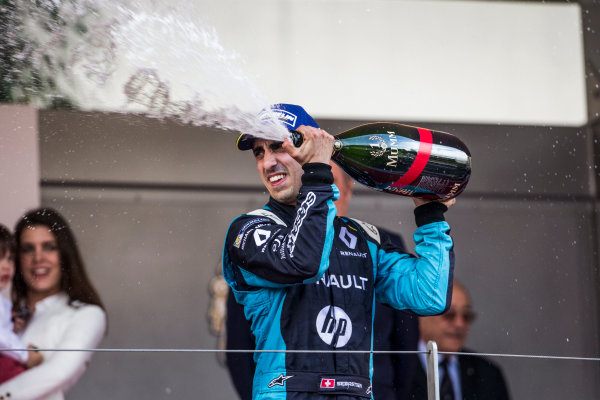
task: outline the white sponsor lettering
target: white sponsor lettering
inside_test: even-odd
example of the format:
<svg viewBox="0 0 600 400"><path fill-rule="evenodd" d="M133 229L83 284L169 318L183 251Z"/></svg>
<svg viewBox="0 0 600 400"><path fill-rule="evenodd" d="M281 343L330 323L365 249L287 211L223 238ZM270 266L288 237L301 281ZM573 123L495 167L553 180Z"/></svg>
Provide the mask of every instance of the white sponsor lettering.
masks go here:
<svg viewBox="0 0 600 400"><path fill-rule="evenodd" d="M362 290L366 290L365 286L365 282L367 282L369 278L359 277L360 282L361 280L362 286ZM359 286L356 281L356 276L353 276L355 288L359 288Z"/></svg>
<svg viewBox="0 0 600 400"><path fill-rule="evenodd" d="M293 253L295 248L295 244L303 222L310 208L316 200L316 195L312 192L308 192L306 198L302 203L299 208L297 212L295 221L287 240L287 247L290 258L293 258Z"/></svg>
<svg viewBox="0 0 600 400"><path fill-rule="evenodd" d="M266 110L258 116L262 120L277 119L282 122L294 128L297 118L297 116L285 110L279 110L269 109L271 110Z"/></svg>
<svg viewBox="0 0 600 400"><path fill-rule="evenodd" d="M339 277L341 278L340 280L341 286L343 289L347 289L347 288L351 287L352 283L351 278L350 280L350 275L347 275L347 283L345 284L343 279L343 275Z"/></svg>
<svg viewBox="0 0 600 400"><path fill-rule="evenodd" d="M327 287L334 286L343 289L347 289L353 287L362 290L366 290L366 283L370 279L363 277L358 277L354 275L332 275L326 274L318 281L315 283L318 285L322 283Z"/></svg>
<svg viewBox="0 0 600 400"><path fill-rule="evenodd" d="M362 384L358 382L344 381L337 381L336 384L338 386L349 388L347 387L353 387L361 389L363 386Z"/></svg>
<svg viewBox="0 0 600 400"><path fill-rule="evenodd" d="M363 258L367 258L367 253L358 252L344 251L340 251L340 254L343 256L347 256Z"/></svg>
<svg viewBox="0 0 600 400"><path fill-rule="evenodd" d="M284 236L282 235L278 235L274 240L272 246L271 251L275 253L279 248L281 246L282 240Z"/></svg>
<svg viewBox="0 0 600 400"><path fill-rule="evenodd" d="M239 231L237 236L234 242L234 247L244 249L245 245L246 237L246 233L247 229L253 225L261 224L260 226L264 225L263 223L268 221L268 219L264 218L255 218L245 223L241 230Z"/></svg>

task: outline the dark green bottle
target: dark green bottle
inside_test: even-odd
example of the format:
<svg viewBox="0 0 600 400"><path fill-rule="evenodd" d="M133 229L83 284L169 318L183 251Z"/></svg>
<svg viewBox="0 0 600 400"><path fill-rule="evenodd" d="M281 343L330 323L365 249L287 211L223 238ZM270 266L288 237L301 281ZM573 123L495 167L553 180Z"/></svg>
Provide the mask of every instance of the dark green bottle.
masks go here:
<svg viewBox="0 0 600 400"><path fill-rule="evenodd" d="M447 200L457 196L465 189L471 174L471 155L466 145L455 136L447 133L390 122L378 122L358 126L336 135L332 160L357 181L372 188L393 194L423 198Z"/></svg>

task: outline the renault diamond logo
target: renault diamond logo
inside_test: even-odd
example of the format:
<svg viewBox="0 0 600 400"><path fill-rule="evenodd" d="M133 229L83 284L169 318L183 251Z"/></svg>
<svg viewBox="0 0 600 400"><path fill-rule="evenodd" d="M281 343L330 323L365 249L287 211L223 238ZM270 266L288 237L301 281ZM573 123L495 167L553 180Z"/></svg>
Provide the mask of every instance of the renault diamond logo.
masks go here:
<svg viewBox="0 0 600 400"><path fill-rule="evenodd" d="M263 244L267 241L271 234L271 232L266 230L258 229L256 229L253 236L256 244L257 246L261 246Z"/></svg>
<svg viewBox="0 0 600 400"><path fill-rule="evenodd" d="M348 231L346 227L342 227L339 237L350 249L354 249L356 247L357 237L349 232Z"/></svg>

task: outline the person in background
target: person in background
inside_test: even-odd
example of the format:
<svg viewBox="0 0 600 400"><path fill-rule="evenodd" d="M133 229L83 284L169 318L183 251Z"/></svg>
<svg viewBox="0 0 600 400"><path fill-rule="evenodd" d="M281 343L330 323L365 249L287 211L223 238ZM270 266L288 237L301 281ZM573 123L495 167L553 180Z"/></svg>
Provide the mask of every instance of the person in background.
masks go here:
<svg viewBox="0 0 600 400"><path fill-rule="evenodd" d="M369 353L349 353L336 350L371 350L373 313L375 298L398 309L410 309L422 315L443 313L450 302L453 263L452 242L443 214L454 200L443 203L415 199L417 258L400 251L385 235L370 224L337 216L334 201L338 196L329 164L333 147L333 137L319 128L301 106L278 104L267 109L262 117L278 121L303 135L303 144L297 149L287 137L283 142L256 138L243 133L236 144L239 150L252 150L260 177L271 196L265 208L247 213L235 219L228 230L223 253L223 274L238 302L244 304L244 313L250 321L258 350L309 350L314 353L257 352L257 366L253 384L253 399L352 399L372 396L371 373L372 365Z"/></svg>
<svg viewBox="0 0 600 400"><path fill-rule="evenodd" d="M418 316L404 311L398 310L378 302L376 304L373 331L374 342L373 346L375 351L409 351L417 348L419 337L419 331ZM410 354L382 353L373 355L374 370L373 375L373 392L375 400L402 399L406 397L412 380L416 374L419 367L417 358ZM389 237L395 237L394 242L402 243L402 237L391 232Z"/></svg>
<svg viewBox="0 0 600 400"><path fill-rule="evenodd" d="M33 345L25 346L14 332L12 319L12 303L0 293L0 348L13 349L16 350L5 350L0 353L0 383L4 382L14 377L27 369L38 365L43 361L43 357L39 352L15 349L36 348ZM14 238L9 229L0 224L0 292L4 291L9 285L13 278L15 269L14 262L15 245Z"/></svg>
<svg viewBox="0 0 600 400"><path fill-rule="evenodd" d="M470 355L440 355L439 366L440 388L440 400L474 400L478 399L495 400L506 400L510 399L508 388L501 370L495 363L483 357L469 354ZM420 333L419 350L425 351L427 341L435 341L440 352L473 352L463 347L468 337L470 327L476 315L473 309L469 293L463 284L455 280L450 310L439 316L419 317ZM422 368L418 369L410 388L408 399L415 400L427 400L426 363L426 357L423 353L418 355Z"/></svg>
<svg viewBox="0 0 600 400"><path fill-rule="evenodd" d="M255 350L255 340L251 330L249 322L245 318L242 306L236 302L234 297L230 290L227 298L226 319L225 325L226 345L226 350ZM254 360L254 353L250 352L226 353L226 364L229 375L236 392L241 400L252 400L252 383L256 367Z"/></svg>
<svg viewBox="0 0 600 400"><path fill-rule="evenodd" d="M100 297L88 278L74 235L64 218L55 209L41 208L26 213L18 222L15 229L16 249L16 269L12 289L13 307L17 310L28 310L29 316L24 315L22 341L37 344L44 357L44 361L40 366L28 370L0 385L0 398L16 400L43 399L48 400L63 400L65 394L78 380L84 372L93 353L89 351L45 351L41 349L93 349L99 344L106 331L106 315Z"/></svg>

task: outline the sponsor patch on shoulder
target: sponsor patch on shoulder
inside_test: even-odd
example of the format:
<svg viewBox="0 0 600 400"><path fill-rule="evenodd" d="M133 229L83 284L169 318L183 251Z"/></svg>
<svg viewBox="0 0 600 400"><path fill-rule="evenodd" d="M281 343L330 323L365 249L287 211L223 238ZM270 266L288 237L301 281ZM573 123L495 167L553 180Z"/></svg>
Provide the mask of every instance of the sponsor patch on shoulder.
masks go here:
<svg viewBox="0 0 600 400"><path fill-rule="evenodd" d="M375 226L365 222L355 219L351 219L364 229L367 234L374 240L379 244L380 242L381 244L380 234L378 230Z"/></svg>
<svg viewBox="0 0 600 400"><path fill-rule="evenodd" d="M263 209L258 209L251 212L247 213L247 215L254 215L259 216L266 217L272 220L278 224L280 225L287 226L285 222L284 222L276 215L271 211Z"/></svg>
<svg viewBox="0 0 600 400"><path fill-rule="evenodd" d="M265 218L255 218L245 223L238 233L234 242L234 247L238 248L242 245L245 234L248 229L253 226L259 224L263 224L270 221L269 219Z"/></svg>

